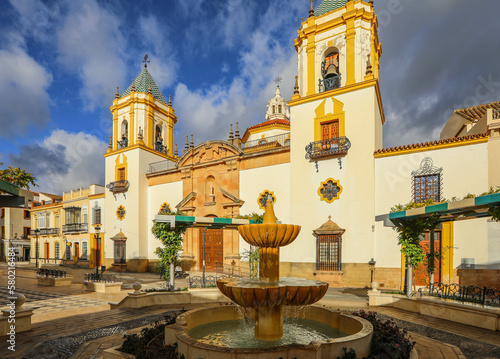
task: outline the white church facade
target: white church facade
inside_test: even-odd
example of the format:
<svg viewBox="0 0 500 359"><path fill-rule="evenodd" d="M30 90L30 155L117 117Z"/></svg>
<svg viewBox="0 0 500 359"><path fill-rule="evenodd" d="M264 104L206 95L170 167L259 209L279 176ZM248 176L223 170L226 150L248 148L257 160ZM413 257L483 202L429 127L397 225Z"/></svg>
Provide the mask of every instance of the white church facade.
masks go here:
<svg viewBox="0 0 500 359"><path fill-rule="evenodd" d="M500 153L500 102L456 111L442 131L441 140L387 149L383 146L384 113L379 85L379 61L382 51L377 32L377 17L370 1L325 1L301 23L295 43L298 65L294 96L287 102L281 95L279 86L269 103L264 121L240 132L237 123L220 136L228 139L209 141L195 145L191 136L180 151L174 144L174 129L178 120L170 100L166 99L145 67L124 93L117 93L111 109L113 117L113 134L105 159L106 191L103 206L104 257L106 266L136 271L151 270L158 257L153 253L160 244L150 231L156 214L179 210L189 216L231 218L264 211L265 201L271 195L278 220L284 223L298 224L303 228L294 243L281 249L281 275L323 280L334 286L361 287L370 285L374 261L373 279L388 288L399 288L403 282L402 258L396 232L376 218L388 213L393 205L424 201L430 197L437 202L473 193L478 194L500 185L500 171L497 164ZM462 263L473 264L476 271L485 271L486 277L495 275L500 267L500 224L485 218L467 221L445 223L436 231L441 257L436 281L459 282ZM205 267L213 271L219 266L247 266L240 256L248 246L234 229L214 229L192 228L184 235L182 265L186 270L201 270L205 234Z"/></svg>

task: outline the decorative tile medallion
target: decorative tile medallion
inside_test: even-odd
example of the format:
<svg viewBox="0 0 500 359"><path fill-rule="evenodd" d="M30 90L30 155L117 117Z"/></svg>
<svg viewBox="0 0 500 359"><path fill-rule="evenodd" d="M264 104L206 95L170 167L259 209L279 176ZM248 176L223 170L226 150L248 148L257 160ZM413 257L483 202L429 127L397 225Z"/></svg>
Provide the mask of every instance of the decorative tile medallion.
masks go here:
<svg viewBox="0 0 500 359"><path fill-rule="evenodd" d="M116 213L117 217L120 221L124 219L126 212L125 207L122 205L120 205L117 209Z"/></svg>
<svg viewBox="0 0 500 359"><path fill-rule="evenodd" d="M339 181L335 180L332 178L328 178L326 181L322 182L319 188L318 189L318 196L319 194L321 200L325 201L328 203L330 203L339 198L340 194L343 189L341 185L340 187Z"/></svg>
<svg viewBox="0 0 500 359"><path fill-rule="evenodd" d="M269 196L272 200L273 205L274 205L276 201L276 197L274 194L274 192L267 190L266 190L260 194L257 201L260 209L265 210L267 206L267 200Z"/></svg>

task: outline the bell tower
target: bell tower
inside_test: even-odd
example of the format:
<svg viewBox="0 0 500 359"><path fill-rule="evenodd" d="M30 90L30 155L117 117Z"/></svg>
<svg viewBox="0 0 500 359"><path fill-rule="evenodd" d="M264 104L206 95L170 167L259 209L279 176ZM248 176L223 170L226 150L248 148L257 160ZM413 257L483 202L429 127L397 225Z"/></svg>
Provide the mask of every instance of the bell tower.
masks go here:
<svg viewBox="0 0 500 359"><path fill-rule="evenodd" d="M298 55L298 79L299 95L303 97L341 87L352 85L370 79L378 78L379 72L379 59L383 50L379 42L377 17L374 12L373 1L367 2L359 0L324 0L314 12L311 1L311 8L307 19L302 21L295 44Z"/></svg>
<svg viewBox="0 0 500 359"><path fill-rule="evenodd" d="M379 61L382 51L378 35L378 24L372 0L323 0L315 10L311 0L308 18L302 21L295 41L298 69L294 93L289 104L291 110L290 133L290 201L301 205L291 207L290 218L291 223L301 223L303 228L296 241L305 250L300 253L289 253L290 261L316 264L318 259L313 255L306 257L302 253L316 253L316 249L321 243L307 235L323 224L324 220L303 222L303 213L313 213L315 218L331 218L346 232L342 234L342 243L331 244L338 255L342 262L342 280L354 283L357 269L370 271L366 264L374 257L374 233L371 226L375 217L375 170L374 151L382 147L384 115L379 84Z"/></svg>
<svg viewBox="0 0 500 359"><path fill-rule="evenodd" d="M149 264L148 258L153 258L157 244L147 242L150 226L147 219L148 207L148 181L146 177L152 163L161 163L168 167L179 159L174 148L174 129L177 119L170 100L166 100L147 68L147 54L144 59L144 68L121 95L117 89L116 96L110 109L113 117L113 130L108 150L105 154L105 178L106 184L105 209L105 218L106 228L104 248L106 263L133 271L147 271Z"/></svg>

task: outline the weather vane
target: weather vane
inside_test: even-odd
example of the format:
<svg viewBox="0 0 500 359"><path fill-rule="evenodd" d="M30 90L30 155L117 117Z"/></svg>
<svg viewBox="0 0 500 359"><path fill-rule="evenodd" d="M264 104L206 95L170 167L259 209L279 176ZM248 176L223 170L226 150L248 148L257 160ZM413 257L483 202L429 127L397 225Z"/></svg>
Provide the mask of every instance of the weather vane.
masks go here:
<svg viewBox="0 0 500 359"><path fill-rule="evenodd" d="M146 59L148 59L148 55L147 53L144 57L144 60L142 62L144 63L144 67L147 68L147 63L151 62L150 61Z"/></svg>
<svg viewBox="0 0 500 359"><path fill-rule="evenodd" d="M276 83L279 88L279 85L282 80L282 79L279 75L275 80L274 82Z"/></svg>

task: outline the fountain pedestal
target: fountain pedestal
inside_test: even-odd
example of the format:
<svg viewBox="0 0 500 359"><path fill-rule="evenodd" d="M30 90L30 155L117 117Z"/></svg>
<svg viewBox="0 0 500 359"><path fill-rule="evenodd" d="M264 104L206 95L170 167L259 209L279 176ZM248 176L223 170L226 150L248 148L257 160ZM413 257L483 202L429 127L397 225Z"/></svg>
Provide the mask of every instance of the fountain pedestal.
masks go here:
<svg viewBox="0 0 500 359"><path fill-rule="evenodd" d="M279 247L287 245L293 242L299 233L301 227L297 225L277 224L272 202L268 199L263 224L257 224L243 225L238 228L240 234L248 244L259 247L259 280L253 279L239 278L219 279L217 284L222 293L240 306L255 308L255 338L272 341L282 338L283 334L283 305L302 305L313 304L322 298L328 289L328 283L294 278L285 278L280 281L279 272Z"/></svg>

